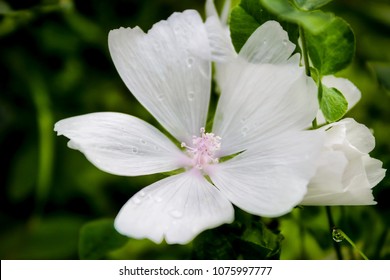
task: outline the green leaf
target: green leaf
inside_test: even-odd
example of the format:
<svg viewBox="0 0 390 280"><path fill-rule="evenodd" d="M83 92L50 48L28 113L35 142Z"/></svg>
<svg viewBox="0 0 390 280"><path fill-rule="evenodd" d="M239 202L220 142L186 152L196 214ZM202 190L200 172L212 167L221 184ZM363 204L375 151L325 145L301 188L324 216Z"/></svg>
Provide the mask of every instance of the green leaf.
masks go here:
<svg viewBox="0 0 390 280"><path fill-rule="evenodd" d="M195 238L193 242L193 246L192 259L221 260L233 259L237 259L238 255L235 249L234 241L236 238L235 232L239 230L234 222L232 225L224 225L215 229L208 230L203 232Z"/></svg>
<svg viewBox="0 0 390 280"><path fill-rule="evenodd" d="M108 254L112 251L124 245L128 240L128 238L119 234L114 228L113 223L115 222L111 219L103 219L101 220L93 221L88 223L83 226L80 232L79 245L79 255L80 259L106 259Z"/></svg>
<svg viewBox="0 0 390 280"><path fill-rule="evenodd" d="M308 11L318 9L323 6L332 1L334 0L294 0L295 3L300 9Z"/></svg>
<svg viewBox="0 0 390 280"><path fill-rule="evenodd" d="M320 100L320 107L327 122L331 123L336 121L342 118L347 111L348 106L348 102L340 91L335 88L329 88L323 85L322 86L322 92Z"/></svg>
<svg viewBox="0 0 390 280"><path fill-rule="evenodd" d="M332 74L344 69L349 65L353 58L355 50L355 37L350 25L340 18L335 17L330 24L328 24L319 34L313 34L309 32L306 33L306 39L308 51L310 57L313 65L319 72L321 76Z"/></svg>
<svg viewBox="0 0 390 280"><path fill-rule="evenodd" d="M323 27L327 25L331 22L334 17L334 15L330 13L326 13L322 11L318 10L314 11L304 11L299 9L295 6L288 0L258 0L268 11L278 16L282 19L288 22L294 23L301 26L312 33L315 34L321 31Z"/></svg>
<svg viewBox="0 0 390 280"><path fill-rule="evenodd" d="M279 259L281 251L281 241L283 240L283 236L279 233L276 233L267 228L267 226L260 220L256 220L251 223L249 227L247 227L242 236L241 243L241 254L244 259Z"/></svg>
<svg viewBox="0 0 390 280"><path fill-rule="evenodd" d="M229 25L233 44L237 52L239 51L253 32L261 25L267 21L271 19L271 15L261 7L260 2L256 0L242 0L240 4L234 8L231 12Z"/></svg>
<svg viewBox="0 0 390 280"><path fill-rule="evenodd" d="M192 258L195 259L279 259L281 246L281 241L283 237L280 233L271 231L258 217L240 211L236 211L236 220L231 224L222 226L215 229L208 230L200 234L193 242L193 251Z"/></svg>
<svg viewBox="0 0 390 280"><path fill-rule="evenodd" d="M261 25L267 21L271 20L275 20L279 22L282 26L284 30L288 32L290 41L297 44L298 32L298 28L294 25L283 21L276 15L269 13L261 4L259 0L242 0L239 5L234 8L231 13L229 25L233 44L238 53L242 47L254 31Z"/></svg>

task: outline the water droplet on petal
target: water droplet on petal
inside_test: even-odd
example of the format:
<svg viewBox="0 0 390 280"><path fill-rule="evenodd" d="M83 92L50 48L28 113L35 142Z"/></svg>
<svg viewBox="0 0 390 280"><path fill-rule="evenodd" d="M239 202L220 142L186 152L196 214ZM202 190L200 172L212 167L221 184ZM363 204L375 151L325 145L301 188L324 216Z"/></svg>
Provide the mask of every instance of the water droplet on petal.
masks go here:
<svg viewBox="0 0 390 280"><path fill-rule="evenodd" d="M156 145L155 144L154 148L156 151L160 151L160 147Z"/></svg>
<svg viewBox="0 0 390 280"><path fill-rule="evenodd" d="M138 197L134 196L131 200L134 204L138 204L137 205L141 203L143 201Z"/></svg>
<svg viewBox="0 0 390 280"><path fill-rule="evenodd" d="M246 126L244 126L241 128L241 132L242 136L246 136L249 130L250 129Z"/></svg>
<svg viewBox="0 0 390 280"><path fill-rule="evenodd" d="M193 101L195 97L195 92L193 91L189 91L187 95L189 101Z"/></svg>
<svg viewBox="0 0 390 280"><path fill-rule="evenodd" d="M141 192L140 190L138 194L140 197L144 197L146 195L145 191L141 190Z"/></svg>
<svg viewBox="0 0 390 280"><path fill-rule="evenodd" d="M194 61L193 57L188 57L187 60L187 65L190 69L193 65Z"/></svg>
<svg viewBox="0 0 390 280"><path fill-rule="evenodd" d="M266 39L263 40L263 45L266 45L268 43Z"/></svg>
<svg viewBox="0 0 390 280"><path fill-rule="evenodd" d="M148 144L147 143L145 139L141 138L140 137L140 142L144 145Z"/></svg>
<svg viewBox="0 0 390 280"><path fill-rule="evenodd" d="M159 94L158 96L157 94L157 98L159 101L163 101L165 98L164 94Z"/></svg>
<svg viewBox="0 0 390 280"><path fill-rule="evenodd" d="M282 42L284 46L287 46L288 42L287 38L286 40L285 38Z"/></svg>
<svg viewBox="0 0 390 280"><path fill-rule="evenodd" d="M247 119L246 117L242 117L241 119L241 123L246 123Z"/></svg>
<svg viewBox="0 0 390 280"><path fill-rule="evenodd" d="M157 196L158 197L154 197L154 200L159 203L162 202L163 199L162 198Z"/></svg>
<svg viewBox="0 0 390 280"><path fill-rule="evenodd" d="M335 242L342 242L344 240L344 236L343 235L340 231L340 230L336 228L332 230L332 237Z"/></svg>
<svg viewBox="0 0 390 280"><path fill-rule="evenodd" d="M133 148L132 146L132 152L133 154L137 154L138 152L138 148L134 146Z"/></svg>
<svg viewBox="0 0 390 280"><path fill-rule="evenodd" d="M170 212L170 215L174 218L179 219L183 217L183 213L181 211L177 210L174 210Z"/></svg>

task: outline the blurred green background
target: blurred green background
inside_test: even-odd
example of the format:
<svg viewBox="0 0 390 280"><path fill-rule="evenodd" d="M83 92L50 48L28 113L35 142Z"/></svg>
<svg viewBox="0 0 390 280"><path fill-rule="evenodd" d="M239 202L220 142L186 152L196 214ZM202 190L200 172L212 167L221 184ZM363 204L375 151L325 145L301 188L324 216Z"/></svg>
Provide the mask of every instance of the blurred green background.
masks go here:
<svg viewBox="0 0 390 280"><path fill-rule="evenodd" d="M204 14L204 1L194 0L96 0L0 0L0 173L0 259L79 259L78 246L81 228L87 223L101 218L110 223L121 207L136 191L162 177L158 175L131 178L115 176L102 172L89 163L81 153L67 148L65 137L57 137L53 130L54 122L64 118L87 113L105 111L121 112L138 116L151 123L156 124L151 115L142 108L129 92L117 73L110 58L107 45L107 35L110 29L139 26L146 31L156 22L166 18L173 12L193 8ZM371 155L383 161L386 170L390 165L390 0L336 0L324 8L342 17L351 24L357 39L357 49L353 64L340 75L348 78L358 86L362 93L362 100L347 115L373 129L377 144ZM390 259L390 182L387 176L373 191L379 205L364 207L332 207L336 223L371 259ZM324 207L306 207L296 209L291 213L277 220L277 226L283 235L281 259L314 259L335 258ZM193 244L182 246L157 245L147 240L128 240L125 246L108 254L91 256L97 258L158 259L182 259L191 258ZM355 251L347 244L341 243L344 258L359 258ZM108 245L103 238L102 247ZM216 1L219 7L223 1Z"/></svg>

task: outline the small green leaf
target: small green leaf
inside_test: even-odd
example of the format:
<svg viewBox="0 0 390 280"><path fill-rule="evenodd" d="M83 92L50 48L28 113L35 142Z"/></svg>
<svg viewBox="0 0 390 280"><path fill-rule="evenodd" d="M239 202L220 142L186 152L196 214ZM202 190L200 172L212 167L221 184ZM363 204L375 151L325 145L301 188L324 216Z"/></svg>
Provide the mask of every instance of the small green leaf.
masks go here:
<svg viewBox="0 0 390 280"><path fill-rule="evenodd" d="M104 219L90 222L84 225L80 231L79 246L79 255L80 259L106 259L108 254L112 251L124 245L128 240L128 238L121 235L114 229L113 223L114 223L112 219Z"/></svg>
<svg viewBox="0 0 390 280"><path fill-rule="evenodd" d="M284 30L288 32L290 41L297 44L298 32L298 28L293 24L288 23L283 21L276 15L269 13L261 4L260 0L242 0L239 5L234 8L231 13L229 25L233 44L238 53L242 47L254 31L261 25L267 21L271 20L275 20L279 22L282 26Z"/></svg>
<svg viewBox="0 0 390 280"><path fill-rule="evenodd" d="M267 21L271 19L271 15L262 8L259 1L255 0L242 0L240 4L233 9L230 16L230 21L229 25L233 44L237 52L239 51L253 32L261 25Z"/></svg>
<svg viewBox="0 0 390 280"><path fill-rule="evenodd" d="M330 24L329 24L319 33L315 35L309 32L306 33L306 39L309 55L314 67L317 68L322 76L336 73L348 66L353 58L355 50L355 39L354 34L350 26L342 18L335 17Z"/></svg>
<svg viewBox="0 0 390 280"><path fill-rule="evenodd" d="M243 234L240 247L242 256L245 259L279 259L281 251L281 241L283 240L283 236L279 233L276 233L267 228L267 226L260 220L252 221L249 227L247 227Z"/></svg>
<svg viewBox="0 0 390 280"><path fill-rule="evenodd" d="M327 122L331 123L336 121L342 118L347 111L348 106L348 102L340 91L335 88L329 88L323 85L322 86L322 92L320 100L320 107Z"/></svg>
<svg viewBox="0 0 390 280"><path fill-rule="evenodd" d="M236 235L234 234L237 230L235 222L234 224L228 225L224 225L215 229L208 230L203 232L195 238L193 242L193 246L192 259L222 260L233 259L237 259L238 255L235 248L234 244L234 240L236 240Z"/></svg>
<svg viewBox="0 0 390 280"><path fill-rule="evenodd" d="M294 0L295 3L300 9L308 11L318 9L323 6L332 1L334 0Z"/></svg>
<svg viewBox="0 0 390 280"><path fill-rule="evenodd" d="M304 11L299 9L295 6L288 0L258 0L268 11L278 16L282 19L288 22L294 23L301 26L307 30L314 34L318 33L322 30L324 26L328 25L333 19L334 15L330 13L326 13L319 10L313 11Z"/></svg>
<svg viewBox="0 0 390 280"><path fill-rule="evenodd" d="M231 224L222 226L215 229L208 230L197 236L193 242L193 249L192 258L195 259L279 259L281 246L282 234L272 232L259 218L240 211L236 211L236 220Z"/></svg>

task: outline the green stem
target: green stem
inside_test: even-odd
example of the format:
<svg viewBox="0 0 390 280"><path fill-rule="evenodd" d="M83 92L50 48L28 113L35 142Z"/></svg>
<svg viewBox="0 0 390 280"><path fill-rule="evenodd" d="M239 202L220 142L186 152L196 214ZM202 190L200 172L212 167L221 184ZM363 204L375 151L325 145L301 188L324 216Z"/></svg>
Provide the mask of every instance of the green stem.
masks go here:
<svg viewBox="0 0 390 280"><path fill-rule="evenodd" d="M37 186L35 196L36 201L34 215L37 219L41 216L49 193L52 177L53 155L54 144L53 137L53 116L50 107L49 95L43 80L37 75L30 78L30 84L31 92L37 112L37 123L39 135L39 156L37 170L38 177L37 178Z"/></svg>
<svg viewBox="0 0 390 280"><path fill-rule="evenodd" d="M362 257L363 259L368 260L370 260L367 257L356 245L348 236L348 235L344 233L341 229L336 229L339 234L356 250Z"/></svg>
<svg viewBox="0 0 390 280"><path fill-rule="evenodd" d="M335 227L335 225L333 217L330 206L325 206L326 212L327 217L330 231L331 235ZM340 244L336 242L335 241L334 243L332 239L333 246L335 250L337 257L340 260L344 259L343 258L341 251Z"/></svg>
<svg viewBox="0 0 390 280"><path fill-rule="evenodd" d="M311 76L309 60L308 56L306 38L305 33L303 28L300 25L299 29L300 37L301 37L302 47L302 55L304 60L304 64L306 73L307 76Z"/></svg>

